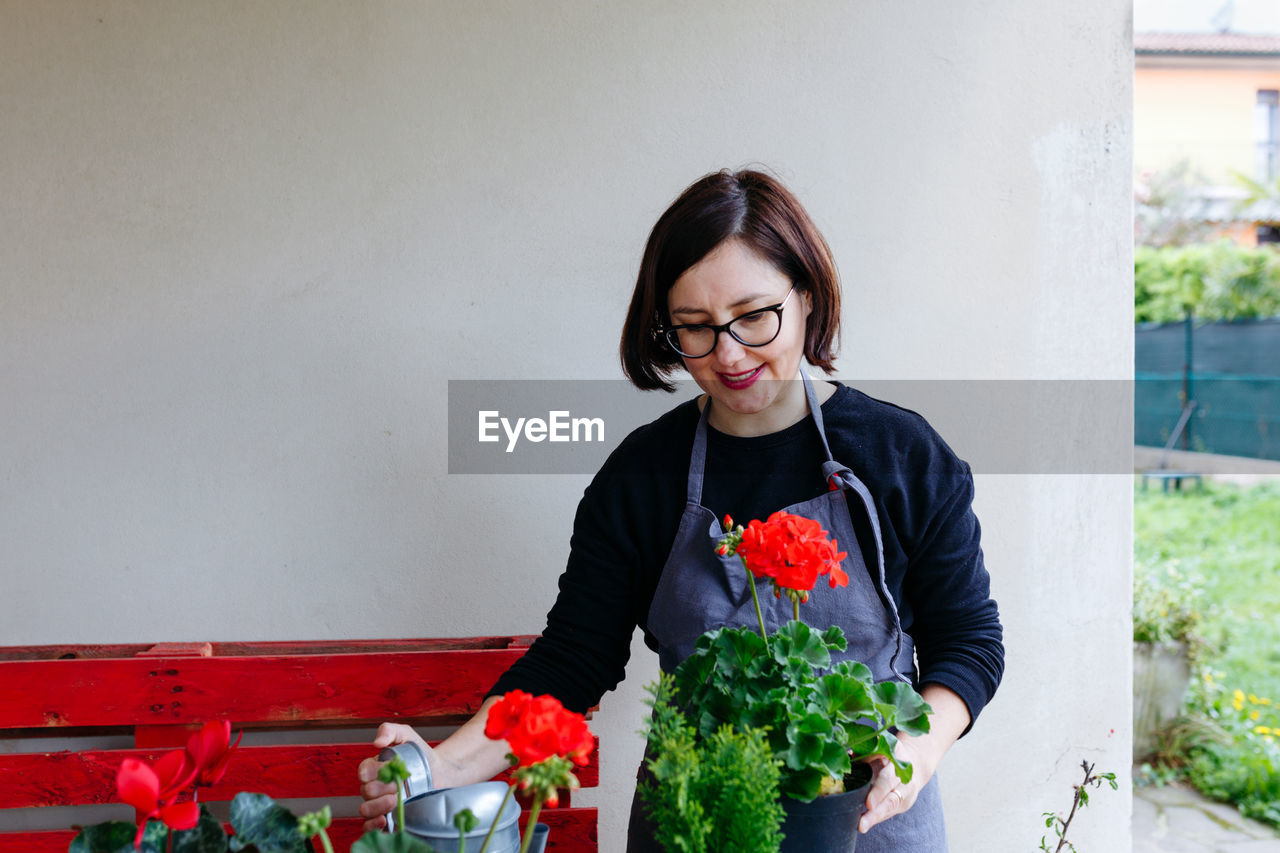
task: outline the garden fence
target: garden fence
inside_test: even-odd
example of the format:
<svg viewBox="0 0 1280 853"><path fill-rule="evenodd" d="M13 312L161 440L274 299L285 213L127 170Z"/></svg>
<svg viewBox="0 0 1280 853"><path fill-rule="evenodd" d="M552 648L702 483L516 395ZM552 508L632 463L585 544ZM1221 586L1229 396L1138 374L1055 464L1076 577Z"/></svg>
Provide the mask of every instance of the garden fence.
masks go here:
<svg viewBox="0 0 1280 853"><path fill-rule="evenodd" d="M1194 321L1137 327L1135 349L1135 444L1160 447L1166 443L1188 398L1197 404L1177 447L1187 450L1280 460L1280 317L1263 320L1204 323Z"/></svg>

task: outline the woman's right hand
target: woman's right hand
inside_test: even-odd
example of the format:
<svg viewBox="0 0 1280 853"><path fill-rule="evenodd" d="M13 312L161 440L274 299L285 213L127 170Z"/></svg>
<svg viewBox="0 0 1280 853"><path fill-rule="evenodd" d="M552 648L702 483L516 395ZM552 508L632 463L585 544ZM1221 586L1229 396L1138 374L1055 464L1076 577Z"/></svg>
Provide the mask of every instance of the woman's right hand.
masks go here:
<svg viewBox="0 0 1280 853"><path fill-rule="evenodd" d="M363 760L358 767L358 778L361 784L360 791L364 801L359 808L360 815L366 819L364 826L365 831L378 831L386 826L386 815L394 809L396 804L396 785L378 781L378 772L384 763L375 756ZM378 750L412 741L422 746L430 766L435 764L433 751L415 730L404 724L384 723L379 726L372 744Z"/></svg>

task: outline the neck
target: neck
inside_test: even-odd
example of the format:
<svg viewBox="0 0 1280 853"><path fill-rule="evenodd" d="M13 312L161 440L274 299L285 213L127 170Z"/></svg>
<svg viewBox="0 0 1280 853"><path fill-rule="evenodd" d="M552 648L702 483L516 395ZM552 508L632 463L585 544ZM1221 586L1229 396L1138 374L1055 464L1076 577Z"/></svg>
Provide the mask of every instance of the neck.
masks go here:
<svg viewBox="0 0 1280 853"><path fill-rule="evenodd" d="M762 411L746 414L734 412L723 406L712 406L708 416L709 425L726 434L743 437L751 437L771 434L787 428L807 417L809 413L803 381L797 378L786 382L768 408ZM820 401L826 397L819 391ZM710 406L710 397L703 403Z"/></svg>

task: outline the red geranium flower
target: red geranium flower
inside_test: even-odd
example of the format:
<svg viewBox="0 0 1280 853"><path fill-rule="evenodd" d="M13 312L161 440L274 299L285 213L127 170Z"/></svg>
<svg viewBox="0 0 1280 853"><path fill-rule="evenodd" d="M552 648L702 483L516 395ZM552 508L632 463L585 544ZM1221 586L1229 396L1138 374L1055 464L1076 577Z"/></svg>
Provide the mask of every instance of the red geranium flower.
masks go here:
<svg viewBox="0 0 1280 853"><path fill-rule="evenodd" d="M189 739L186 748L187 761L196 769L195 785L200 786L212 786L222 779L232 753L238 745L243 735L242 730L233 745L230 740L230 722L224 721L207 723Z"/></svg>
<svg viewBox="0 0 1280 853"><path fill-rule="evenodd" d="M495 740L505 739L507 733L517 726L533 695L520 690L513 690L504 695L498 702L491 706L486 720L485 733L486 737Z"/></svg>
<svg viewBox="0 0 1280 853"><path fill-rule="evenodd" d="M185 830L193 828L199 820L199 807L195 802L177 803L172 802L182 790L191 784L196 770L189 765L183 751L176 750L162 756L152 767L137 758L124 758L117 774L118 799L135 808L138 830L135 839L135 848L140 848L147 821L156 817L173 830Z"/></svg>
<svg viewBox="0 0 1280 853"><path fill-rule="evenodd" d="M848 575L839 568L839 561L848 555L838 550L838 545L816 521L780 511L772 514L767 521L752 520L743 531L735 550L755 577L770 579L776 590L787 589L801 593L798 600L804 600L820 576L826 575L831 588L847 585Z"/></svg>
<svg viewBox="0 0 1280 853"><path fill-rule="evenodd" d="M527 767L556 754L582 766L587 763L587 757L595 743L583 715L566 710L557 699L548 695L535 697L517 689L507 694L491 707L486 721L485 734L492 739L506 739L519 766Z"/></svg>

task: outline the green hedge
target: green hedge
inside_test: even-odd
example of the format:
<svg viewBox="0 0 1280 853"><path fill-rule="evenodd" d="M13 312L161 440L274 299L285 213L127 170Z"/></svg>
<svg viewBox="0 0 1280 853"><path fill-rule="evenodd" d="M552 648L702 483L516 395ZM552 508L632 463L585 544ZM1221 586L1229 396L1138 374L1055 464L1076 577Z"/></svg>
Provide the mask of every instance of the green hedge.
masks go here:
<svg viewBox="0 0 1280 853"><path fill-rule="evenodd" d="M1265 246L1256 248L1242 247L1228 241L1218 243L1158 248L1140 246L1135 248L1135 322L1172 322L1184 319L1189 307L1197 318L1215 320L1253 319L1280 315L1280 252Z"/></svg>

